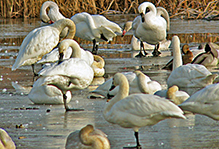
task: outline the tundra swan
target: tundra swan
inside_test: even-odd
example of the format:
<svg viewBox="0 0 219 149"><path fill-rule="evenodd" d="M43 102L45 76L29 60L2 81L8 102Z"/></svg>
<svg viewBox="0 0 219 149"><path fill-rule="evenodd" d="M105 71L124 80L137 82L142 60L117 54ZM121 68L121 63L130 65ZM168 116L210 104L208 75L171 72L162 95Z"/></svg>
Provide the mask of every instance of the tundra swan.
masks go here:
<svg viewBox="0 0 219 149"><path fill-rule="evenodd" d="M140 46L143 46L143 50L148 49L156 48L157 47L153 44L150 44L146 42L141 41L133 35L131 42L132 50L139 50L140 48L140 51L138 55L135 54L137 58L138 57L146 56L147 55L143 55L141 51L142 47ZM132 23L132 21L127 21L124 25L123 29L123 33L122 36L124 36L126 32L128 32L133 26L134 34L137 27L139 23L140 25L141 21L141 16L137 16ZM168 12L162 7L157 7L157 12L156 16L158 17L162 17L166 20L167 24L167 31L169 31L170 27L170 21ZM163 42L162 40L159 46L159 49L168 49L169 46L171 42L172 41L164 39ZM156 56L156 52L154 53L155 55L153 56ZM145 50L145 54L147 54L146 52ZM134 25L133 23L134 21Z"/></svg>
<svg viewBox="0 0 219 149"><path fill-rule="evenodd" d="M205 66L197 64L192 64L182 65L182 58L180 48L180 41L178 37L179 36L173 36L172 40L173 48L173 70L167 80L167 85L170 87L174 85L176 85L180 88L181 87L204 87L210 84L212 84L218 75L216 74L212 74Z"/></svg>
<svg viewBox="0 0 219 149"><path fill-rule="evenodd" d="M161 90L161 86L157 81L153 81L146 75L142 73L143 72L136 70L138 71L132 72L125 72L123 73L126 77L128 79L129 85L129 94L139 93L150 94L154 94L156 91ZM119 87L117 87L114 89L110 91L109 90L111 86L113 79L112 77L111 79L109 79L104 83L101 85L95 90L90 92L92 96L96 97L102 96L110 98L111 97L116 95L118 91Z"/></svg>
<svg viewBox="0 0 219 149"><path fill-rule="evenodd" d="M218 95L219 89L219 84L217 83L218 84L213 84L209 85L202 89L198 91L185 101L181 104L179 106L182 110L187 111L189 111L195 114L199 114L207 116L215 120L219 120L219 110L218 112L219 106L219 93Z"/></svg>
<svg viewBox="0 0 219 149"><path fill-rule="evenodd" d="M177 105L181 104L183 102L190 97L189 94L184 91L179 91L179 90L178 86L174 85L167 90L160 90L154 93L154 95L158 95L158 96L167 98L168 99Z"/></svg>
<svg viewBox="0 0 219 149"><path fill-rule="evenodd" d="M45 26L46 25L51 24L61 19L62 19L66 18L59 12L59 8L57 4L55 2L51 1L46 1L46 3L45 1L41 7L40 12L40 18L42 22L41 21L41 26ZM62 38L63 38L67 35L68 31L68 28L64 28L61 33L60 36ZM49 8L48 15L47 14L46 10L48 9L46 8Z"/></svg>
<svg viewBox="0 0 219 149"><path fill-rule="evenodd" d="M100 15L91 15L85 12L81 12L83 13L78 13L71 17L71 20L74 21L74 22L76 26L76 36L85 40L92 41L93 41L93 47L92 52L93 54L97 54L98 48L98 44L99 42L110 41L114 38L112 37L116 37L118 35L115 33L122 33L122 31L121 27L117 24L111 21L106 19L104 16Z"/></svg>
<svg viewBox="0 0 219 149"><path fill-rule="evenodd" d="M58 88L56 86L47 84L47 80L50 80L54 77L52 76L48 76L48 78L46 77L41 77L34 82L33 87L30 92L29 91L28 98L35 104L63 104L63 100L64 102L62 91ZM69 91L66 92L67 100L66 98L66 103L69 103L72 97L71 92ZM55 77L57 77L56 75Z"/></svg>
<svg viewBox="0 0 219 149"><path fill-rule="evenodd" d="M63 94L64 104L66 111L70 111L71 110L68 106L66 102L66 97L67 99L66 92L69 90L79 90L87 88L91 83L93 79L94 75L93 69L91 67L84 59L81 59L81 52L79 48L73 48L76 46L74 46L76 42L72 42L70 43L69 44L68 39L62 41L59 45L59 52L61 53L64 51L70 46L73 50L72 54L72 58L61 61L60 61L42 69L39 73L40 76L54 76L49 78L48 79L44 84L53 85L57 87L61 90Z"/></svg>
<svg viewBox="0 0 219 149"><path fill-rule="evenodd" d="M2 128L0 128L0 148L3 149L16 149L15 143L13 141L6 131Z"/></svg>
<svg viewBox="0 0 219 149"><path fill-rule="evenodd" d="M80 131L78 130L76 131L71 133L67 138L65 148L68 149L104 149L110 149L110 143L108 139L106 134L102 131L98 129L95 129L93 125L89 124L87 126L83 127Z"/></svg>
<svg viewBox="0 0 219 149"><path fill-rule="evenodd" d="M64 27L68 27L69 29L69 33L67 37L65 38L72 39L74 36L76 31L74 22L69 19L61 19L53 24L34 29L26 36L21 45L20 48L18 55L12 67L12 71L17 69L18 67L28 65L32 65L32 67L34 74L36 74L34 70L34 65L37 61L41 59L43 55L47 54L49 52L58 44L59 40L59 36Z"/></svg>
<svg viewBox="0 0 219 149"><path fill-rule="evenodd" d="M142 47L144 51L143 43L144 41L150 44L155 45L155 48L153 52L152 51L153 56L159 56L161 53L158 51L160 42L166 39L166 31L170 30L169 29L169 15L167 11L163 11L166 9L160 9L158 14L156 7L151 3L149 2L145 2L141 4L140 4L138 8L138 13L139 11L140 16L136 17L133 22L132 26L134 34L134 36L138 38L141 42L140 47L141 47L139 55L139 57L145 56L147 54L145 51L144 56L141 52Z"/></svg>
<svg viewBox="0 0 219 149"><path fill-rule="evenodd" d="M183 116L183 111L176 105L168 100L165 99L155 95L147 94L135 94L129 95L129 85L128 81L125 76L121 73L116 73L113 78L113 85L117 86L118 85L119 86L119 90L115 97L110 100L106 105L104 108L103 115L106 121L113 124L117 124L125 128L131 128L134 130L134 134L136 139L137 148L140 148L141 146L139 142L138 134L138 130L142 127L147 126L154 125L160 121L170 117L175 118L179 118L186 119L184 115Z"/></svg>

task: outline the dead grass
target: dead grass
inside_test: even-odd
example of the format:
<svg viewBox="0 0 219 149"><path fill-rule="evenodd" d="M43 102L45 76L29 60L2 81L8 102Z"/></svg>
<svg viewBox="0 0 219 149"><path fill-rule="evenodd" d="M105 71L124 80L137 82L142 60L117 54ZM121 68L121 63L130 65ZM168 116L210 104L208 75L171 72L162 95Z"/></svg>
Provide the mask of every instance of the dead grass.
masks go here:
<svg viewBox="0 0 219 149"><path fill-rule="evenodd" d="M143 0L87 0L53 0L58 4L61 12L64 16L69 17L73 16L76 13L83 12L87 12L91 14L110 14L108 13L117 14L119 13L124 14L128 13L133 14L139 13L137 11L138 5L145 1ZM148 0L153 3L157 6L161 6L167 9L169 13L171 18L176 17L180 17L183 19L213 19L219 15L219 0ZM0 17L8 18L29 17L39 17L40 7L47 0L1 0L0 5Z"/></svg>

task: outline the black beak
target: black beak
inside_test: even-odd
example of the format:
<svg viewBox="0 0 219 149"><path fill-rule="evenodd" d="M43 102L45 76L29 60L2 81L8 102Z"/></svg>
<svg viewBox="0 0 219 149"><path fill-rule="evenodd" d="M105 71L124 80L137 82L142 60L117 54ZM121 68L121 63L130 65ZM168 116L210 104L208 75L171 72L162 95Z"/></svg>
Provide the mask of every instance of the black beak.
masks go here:
<svg viewBox="0 0 219 149"><path fill-rule="evenodd" d="M143 23L145 21L144 16L144 14L143 13L139 14L141 15L142 21Z"/></svg>
<svg viewBox="0 0 219 149"><path fill-rule="evenodd" d="M111 89L110 87L109 91L112 91L116 86L112 84Z"/></svg>
<svg viewBox="0 0 219 149"><path fill-rule="evenodd" d="M64 54L62 53L59 54L59 59L58 64L60 64L63 60L63 58Z"/></svg>

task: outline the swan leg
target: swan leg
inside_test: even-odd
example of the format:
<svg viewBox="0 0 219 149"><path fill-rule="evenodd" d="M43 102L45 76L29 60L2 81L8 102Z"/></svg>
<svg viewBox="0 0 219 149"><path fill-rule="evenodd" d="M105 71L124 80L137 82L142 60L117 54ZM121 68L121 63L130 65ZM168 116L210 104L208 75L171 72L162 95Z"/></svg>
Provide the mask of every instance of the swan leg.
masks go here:
<svg viewBox="0 0 219 149"><path fill-rule="evenodd" d="M67 99L66 93L65 95L63 92L63 99L64 105L66 112L71 111L84 111L84 109L74 109L69 107L66 101Z"/></svg>
<svg viewBox="0 0 219 149"><path fill-rule="evenodd" d="M134 132L134 135L136 139L136 142L137 146L133 147L123 147L123 149L142 149L141 145L140 145L138 136L138 132Z"/></svg>
<svg viewBox="0 0 219 149"><path fill-rule="evenodd" d="M30 65L32 66L32 71L34 75L34 77L38 76L39 75L35 72L34 65L35 64Z"/></svg>
<svg viewBox="0 0 219 149"><path fill-rule="evenodd" d="M93 43L92 55L93 54L97 54L98 49L98 45L96 44L96 40L94 38Z"/></svg>
<svg viewBox="0 0 219 149"><path fill-rule="evenodd" d="M155 45L154 51L152 53L154 57L156 57L160 55L161 53L162 52L158 51L160 44L158 43L159 44Z"/></svg>
<svg viewBox="0 0 219 149"><path fill-rule="evenodd" d="M141 58L141 57L145 57L148 53L145 51L145 49L144 49L144 45L142 41L140 42L140 51L139 51L139 54L134 57ZM144 54L142 53L142 48L143 48ZM145 55L144 55L145 54Z"/></svg>

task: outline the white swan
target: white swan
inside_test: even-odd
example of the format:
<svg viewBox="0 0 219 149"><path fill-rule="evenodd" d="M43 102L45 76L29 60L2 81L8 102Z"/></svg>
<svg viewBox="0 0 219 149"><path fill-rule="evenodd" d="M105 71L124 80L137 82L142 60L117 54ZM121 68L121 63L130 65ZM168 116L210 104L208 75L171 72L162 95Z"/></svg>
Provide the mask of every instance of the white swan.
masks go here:
<svg viewBox="0 0 219 149"><path fill-rule="evenodd" d="M64 104L66 111L70 111L71 109L67 106L66 99L66 92L69 90L79 90L84 89L90 85L93 79L94 75L93 69L91 67L85 60L81 59L81 50L78 48L74 48L76 42L73 42L69 43L67 39L62 41L59 45L59 51L61 51L61 53L70 46L75 51L71 52L73 53L72 58L66 60L60 61L58 62L60 63L54 63L53 65L43 68L39 73L40 76L47 76L48 80L44 83L49 85L53 85L57 87L61 90L63 94ZM54 76L49 78L48 77L48 76Z"/></svg>
<svg viewBox="0 0 219 149"><path fill-rule="evenodd" d="M170 28L170 21L168 12L162 7L158 7L156 8L157 10L157 16L162 17L167 21L167 32ZM131 44L132 50L141 50L141 41L133 35L133 36L131 40ZM128 21L124 24L123 29L123 33L122 35L123 37L126 33L127 32L132 29L133 21ZM159 49L164 50L168 49L170 45L171 41L169 40L164 39L164 40L160 42ZM144 50L149 49L155 49L155 45L149 44L147 42L143 42L143 48ZM135 18L134 22L135 24L134 23L135 28L133 29L137 28L137 26L140 22L141 21L141 17L139 16ZM133 57L137 56L138 57L137 53L135 52L133 55ZM140 55L142 55L141 53Z"/></svg>
<svg viewBox="0 0 219 149"><path fill-rule="evenodd" d="M62 91L58 88L56 86L47 84L47 81L53 79L53 76L49 76L47 77L41 77L36 81L34 82L33 87L30 92L29 91L28 98L35 104L63 104L64 102L63 95ZM67 100L66 98L66 103L69 103L72 97L71 92L69 91L66 92ZM56 78L58 77L56 76L55 76Z"/></svg>
<svg viewBox="0 0 219 149"><path fill-rule="evenodd" d="M113 80L113 85L117 86L118 84L119 88L119 91L114 98L111 99L106 105L104 109L103 115L106 120L107 121L113 124L117 124L125 128L131 128L134 130L136 139L137 146L135 147L139 148L141 146L139 142L138 134L138 130L142 127L147 126L154 125L160 121L170 117L186 119L184 115L183 116L183 111L176 105L171 102L170 101L155 95L145 94L135 94L129 95L129 85L128 81L125 76L121 73L118 73L114 75Z"/></svg>
<svg viewBox="0 0 219 149"><path fill-rule="evenodd" d="M178 86L175 85L171 87L167 90L160 90L154 93L154 95L158 95L158 96L167 98L168 99L177 105L181 104L183 102L190 97L189 94L184 91L179 91L179 90Z"/></svg>
<svg viewBox="0 0 219 149"><path fill-rule="evenodd" d="M85 40L92 41L93 41L93 48L92 52L93 54L97 54L98 47L97 43L107 41L111 41L113 37L115 37L118 35L115 33L122 33L122 30L119 25L111 21L107 20L104 16L100 15L91 15L85 12L81 12L83 13L78 13L71 17L71 21L72 19L76 25L76 36Z"/></svg>
<svg viewBox="0 0 219 149"><path fill-rule="evenodd" d="M51 24L61 19L62 19L66 18L59 12L59 8L57 4L55 2L51 1L46 1L46 3L45 1L41 7L40 12L40 18L42 22L41 21L41 26L45 26L46 25ZM61 33L60 36L62 38L66 36L68 32L68 28L64 28ZM48 15L47 12L47 8L49 8Z"/></svg>
<svg viewBox="0 0 219 149"><path fill-rule="evenodd" d="M127 72L123 73L126 77L128 79L129 85L129 94L139 93L150 94L154 94L156 91L161 90L161 86L157 81L153 81L146 75L139 71L134 71L136 72ZM118 92L119 87L117 87L114 89L110 91L109 90L111 86L113 79L112 77L111 79L109 79L104 83L101 85L95 90L90 92L92 97L101 97L101 95L105 97L110 98L113 96L115 96Z"/></svg>
<svg viewBox="0 0 219 149"><path fill-rule="evenodd" d="M197 88L208 86L206 85L212 84L218 75L216 74L212 74L205 66L197 64L192 64L182 65L182 58L180 48L180 41L178 37L179 36L173 36L172 40L173 48L173 70L167 80L167 85L170 87L174 85L176 85L180 88L181 87L199 87Z"/></svg>
<svg viewBox="0 0 219 149"><path fill-rule="evenodd" d="M37 61L41 59L43 55L47 54L49 52L58 44L59 40L59 36L64 27L68 27L69 29L69 33L67 37L65 38L69 38L71 39L74 37L75 33L75 26L74 22L69 19L61 19L53 24L34 29L26 36L21 45L20 48L18 55L15 62L12 67L12 71L17 69L18 67L28 65L32 65L33 71L35 75L34 69L34 65Z"/></svg>
<svg viewBox="0 0 219 149"><path fill-rule="evenodd" d="M136 17L133 22L132 26L134 35L136 37L141 41L141 50L143 47L143 43L144 41L150 44L155 45L156 45L154 51L151 53L155 56L159 56L161 53L158 51L160 42L166 39L166 31L170 30L169 29L169 15L167 11L164 8L159 10L159 13L158 13L156 8L152 3L148 2L143 2L145 3L140 4L138 8L138 11L141 16ZM145 56L141 53L139 53L139 55L140 57ZM164 17L160 16L163 15Z"/></svg>
<svg viewBox="0 0 219 149"><path fill-rule="evenodd" d="M15 143L13 141L6 131L2 128L0 128L0 148L3 149L16 149Z"/></svg>
<svg viewBox="0 0 219 149"><path fill-rule="evenodd" d="M104 149L110 149L110 143L108 139L106 134L102 131L98 129L95 129L93 125L89 124L87 126L83 127L80 131L78 130L76 131L71 133L67 138L65 148L68 149Z"/></svg>
<svg viewBox="0 0 219 149"><path fill-rule="evenodd" d="M207 43L205 46L205 52L199 54L195 57L191 63L194 64L201 64L207 67L210 66L216 66L218 63L218 51L210 44L212 43Z"/></svg>
<svg viewBox="0 0 219 149"><path fill-rule="evenodd" d="M90 51L86 51L80 47L80 45L74 40L70 39L66 39L62 41L62 47L59 47L59 61L62 61L64 58L64 53L66 53L66 52L69 48L70 46L72 50L72 53L70 57L70 58L72 57L76 57L77 54L77 57L82 59L87 62L87 63L90 67L92 65L94 61L94 57L92 53Z"/></svg>
<svg viewBox="0 0 219 149"><path fill-rule="evenodd" d="M218 84L213 84L209 85L202 89L198 91L189 98L186 101L179 105L184 111L189 111L193 113L198 114L205 115L215 120L219 120L219 110L218 112L219 106L219 93L218 95L219 89L219 84L217 83Z"/></svg>

